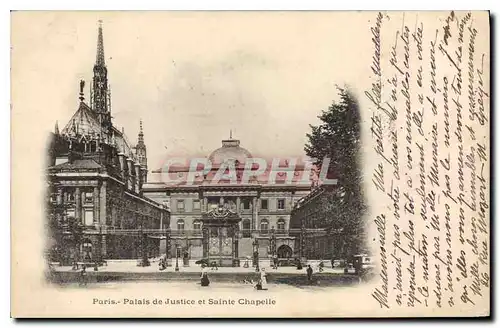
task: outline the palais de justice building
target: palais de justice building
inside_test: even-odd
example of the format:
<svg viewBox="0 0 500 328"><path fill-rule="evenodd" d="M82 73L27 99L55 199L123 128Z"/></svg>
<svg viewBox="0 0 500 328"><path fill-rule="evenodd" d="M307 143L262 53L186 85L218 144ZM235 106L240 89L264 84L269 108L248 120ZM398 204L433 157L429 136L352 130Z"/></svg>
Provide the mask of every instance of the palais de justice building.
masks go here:
<svg viewBox="0 0 500 328"><path fill-rule="evenodd" d="M258 248L259 259L266 259L276 254L283 262L296 256L295 238L289 234L290 215L295 203L310 192L311 188L309 173L301 163L292 168L282 161L279 169L273 168L272 161L267 161L267 166L264 174L253 177L245 183L241 180L246 160L252 158L252 154L240 145L240 141L231 137L222 141L221 147L206 155L211 164L210 172L199 173L193 183L188 183L186 179L189 173L189 163L173 165L168 169L169 179L167 179L164 167L152 172L150 181L143 186L143 194L158 203L167 203L171 212L170 233L172 240L171 257L181 254L184 258L193 259L209 258L216 261L221 265L237 265L245 259L253 258ZM221 179L214 183L217 170L223 165L229 164L235 169L237 182ZM308 183L297 183L305 171ZM269 182L269 176L274 171L276 182ZM292 183L286 183L287 177L293 177Z"/></svg>

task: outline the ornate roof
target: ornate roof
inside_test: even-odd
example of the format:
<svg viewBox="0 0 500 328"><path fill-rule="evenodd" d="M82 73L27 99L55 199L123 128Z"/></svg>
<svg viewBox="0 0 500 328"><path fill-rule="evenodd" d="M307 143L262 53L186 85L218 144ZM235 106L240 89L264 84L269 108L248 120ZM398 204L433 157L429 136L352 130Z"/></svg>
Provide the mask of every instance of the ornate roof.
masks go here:
<svg viewBox="0 0 500 328"><path fill-rule="evenodd" d="M209 155L209 159L213 165L218 165L227 161L237 161L240 163L245 163L246 159L252 157L251 153L246 149L240 146L240 141L235 139L222 140L222 147L215 150Z"/></svg>
<svg viewBox="0 0 500 328"><path fill-rule="evenodd" d="M104 135L104 132L99 121L97 113L92 110L83 100L80 104L78 109L71 118L61 132L61 134L67 136L90 135L94 135L95 137Z"/></svg>
<svg viewBox="0 0 500 328"><path fill-rule="evenodd" d="M61 132L62 136L79 139L84 138L89 141L91 140L100 139L115 146L119 152L121 152L135 161L136 157L132 144L122 130L121 132L113 125L108 132L103 128L99 121L99 114L90 108L83 100L80 104L78 109L66 125Z"/></svg>

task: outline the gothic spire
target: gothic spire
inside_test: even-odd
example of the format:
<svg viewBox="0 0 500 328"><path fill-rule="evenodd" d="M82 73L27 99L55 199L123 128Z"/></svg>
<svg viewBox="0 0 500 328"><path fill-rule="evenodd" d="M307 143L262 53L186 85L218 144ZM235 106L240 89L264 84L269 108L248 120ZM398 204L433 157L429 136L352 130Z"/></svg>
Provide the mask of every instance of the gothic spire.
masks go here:
<svg viewBox="0 0 500 328"><path fill-rule="evenodd" d="M102 20L99 20L98 36L97 45L96 63L94 64L97 66L105 66L104 49L103 39L102 26Z"/></svg>
<svg viewBox="0 0 500 328"><path fill-rule="evenodd" d="M93 70L94 75L93 77L92 94L93 98L92 101L93 109L98 113L101 124L105 127L111 126L111 116L109 110L109 106L110 102L108 85L107 70L105 63L104 54L103 36L102 21L99 21L98 34L97 46L96 61Z"/></svg>
<svg viewBox="0 0 500 328"><path fill-rule="evenodd" d="M146 146L144 140L144 136L142 120L141 118L140 123L140 127L138 135L138 142L135 148L136 150L136 154L139 161L139 163L143 168L147 169L147 151Z"/></svg>
<svg viewBox="0 0 500 328"><path fill-rule="evenodd" d="M55 133L57 135L59 135L59 132L58 121L56 121L55 126L54 134Z"/></svg>
<svg viewBox="0 0 500 328"><path fill-rule="evenodd" d="M144 136L143 129L142 118L139 123L140 123L140 129L138 135L138 144L144 144Z"/></svg>

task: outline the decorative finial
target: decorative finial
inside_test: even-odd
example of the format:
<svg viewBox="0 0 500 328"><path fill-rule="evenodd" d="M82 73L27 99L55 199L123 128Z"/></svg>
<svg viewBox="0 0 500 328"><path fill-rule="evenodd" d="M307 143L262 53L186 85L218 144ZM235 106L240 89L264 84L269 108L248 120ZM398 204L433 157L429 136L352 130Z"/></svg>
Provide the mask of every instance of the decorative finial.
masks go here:
<svg viewBox="0 0 500 328"><path fill-rule="evenodd" d="M232 129L230 129L230 139L232 139Z"/></svg>
<svg viewBox="0 0 500 328"><path fill-rule="evenodd" d="M79 98L82 103L84 100L84 94L83 92L85 84L85 82L82 78L82 80L80 80L80 94L79 92L80 97Z"/></svg>
<svg viewBox="0 0 500 328"><path fill-rule="evenodd" d="M57 136L59 133L58 121L56 121L55 126L55 130L54 131Z"/></svg>
<svg viewBox="0 0 500 328"><path fill-rule="evenodd" d="M143 134L143 123L141 118L140 121L140 134Z"/></svg>

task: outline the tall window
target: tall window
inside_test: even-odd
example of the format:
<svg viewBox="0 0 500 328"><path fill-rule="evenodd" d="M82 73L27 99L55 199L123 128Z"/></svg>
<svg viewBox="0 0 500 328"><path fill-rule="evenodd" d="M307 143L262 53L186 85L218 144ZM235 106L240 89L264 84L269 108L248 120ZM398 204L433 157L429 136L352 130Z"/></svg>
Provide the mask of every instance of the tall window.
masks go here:
<svg viewBox="0 0 500 328"><path fill-rule="evenodd" d="M185 224L183 219L179 219L178 221L177 219L177 230L180 232L178 233L183 233L184 231Z"/></svg>
<svg viewBox="0 0 500 328"><path fill-rule="evenodd" d="M278 233L284 233L285 229L285 220L281 218L280 218L277 223L277 229Z"/></svg>
<svg viewBox="0 0 500 328"><path fill-rule="evenodd" d="M84 195L84 202L87 203L92 203L93 201L93 192L85 192Z"/></svg>
<svg viewBox="0 0 500 328"><path fill-rule="evenodd" d="M184 200L177 200L177 211L180 212L184 212L185 207L184 204Z"/></svg>
<svg viewBox="0 0 500 328"><path fill-rule="evenodd" d="M245 211L246 210L250 209L250 200L248 199L243 199L242 202L242 207Z"/></svg>
<svg viewBox="0 0 500 328"><path fill-rule="evenodd" d="M195 210L199 210L200 208L200 201L198 200L193 200L193 209Z"/></svg>
<svg viewBox="0 0 500 328"><path fill-rule="evenodd" d="M244 219L242 223L242 232L243 238L250 238L251 236L251 230L250 226L251 224L249 219Z"/></svg>
<svg viewBox="0 0 500 328"><path fill-rule="evenodd" d="M261 234L267 234L269 230L269 221L266 219L262 219L260 225Z"/></svg>
<svg viewBox="0 0 500 328"><path fill-rule="evenodd" d="M84 219L85 225L90 226L94 224L94 214L93 210L86 210L82 213L84 213Z"/></svg>
<svg viewBox="0 0 500 328"><path fill-rule="evenodd" d="M264 210L268 210L268 200L266 199L261 199L261 209Z"/></svg>
<svg viewBox="0 0 500 328"><path fill-rule="evenodd" d="M65 201L70 202L75 201L75 197L74 190L69 190L65 192Z"/></svg>
<svg viewBox="0 0 500 328"><path fill-rule="evenodd" d="M279 210L284 210L285 208L285 199L278 199L277 204L278 211Z"/></svg>
<svg viewBox="0 0 500 328"><path fill-rule="evenodd" d="M196 232L199 232L201 229L201 221L197 220L196 219L193 223L193 227Z"/></svg>

